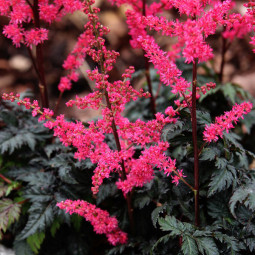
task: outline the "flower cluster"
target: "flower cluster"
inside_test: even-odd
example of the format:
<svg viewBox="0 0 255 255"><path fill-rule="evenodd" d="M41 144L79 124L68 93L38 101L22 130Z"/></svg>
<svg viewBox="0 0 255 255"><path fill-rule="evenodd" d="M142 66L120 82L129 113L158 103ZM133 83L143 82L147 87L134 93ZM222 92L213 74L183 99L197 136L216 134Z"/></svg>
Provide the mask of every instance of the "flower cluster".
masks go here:
<svg viewBox="0 0 255 255"><path fill-rule="evenodd" d="M41 109L37 100L35 100L31 103L29 98L27 98L21 99L19 94L14 95L12 92L10 94L4 93L2 96L3 99L6 100L13 102L16 100L18 105L24 105L26 109L33 109L32 114L34 117L38 115L39 114L40 116L38 120L39 121L49 120L53 121L52 117L54 114L54 113L51 109L45 108L44 108L42 112Z"/></svg>
<svg viewBox="0 0 255 255"><path fill-rule="evenodd" d="M251 20L251 22L253 26L253 30L254 32L255 18L255 1L253 0L252 0L247 3L243 5L247 8L247 16L249 16ZM254 47L255 45L255 36L252 36L251 38L251 42L250 42ZM255 49L253 49L253 52L255 52Z"/></svg>
<svg viewBox="0 0 255 255"><path fill-rule="evenodd" d="M68 13L72 13L77 10L83 10L83 5L82 1L78 0L66 0L50 1L48 0L32 1L33 3L27 0L16 0L14 1L0 1L0 14L9 18L9 24L4 26L3 33L6 37L11 39L16 47L20 47L21 43L29 47L35 46L43 42L48 39L48 30L44 28L40 27L41 21L51 24L54 20L58 20L64 15Z"/></svg>
<svg viewBox="0 0 255 255"><path fill-rule="evenodd" d="M252 104L249 102L243 102L243 103L239 105L237 104L233 107L231 111L225 112L225 114L219 117L216 117L215 122L215 123L208 125L206 125L205 130L203 133L205 141L210 143L210 142L214 141L214 142L218 140L218 138L223 136L223 132L225 131L227 132L234 127L232 121L236 124L239 118L243 118L243 115L248 113L250 112L252 108Z"/></svg>
<svg viewBox="0 0 255 255"><path fill-rule="evenodd" d="M96 207L96 206L85 201L80 200L74 201L70 200L66 200L56 204L60 209L64 209L67 213L71 214L75 213L83 217L93 225L94 231L98 234L105 234L108 240L112 245L123 244L127 242L127 234L119 229L117 220L115 217L111 217L107 211L101 209Z"/></svg>

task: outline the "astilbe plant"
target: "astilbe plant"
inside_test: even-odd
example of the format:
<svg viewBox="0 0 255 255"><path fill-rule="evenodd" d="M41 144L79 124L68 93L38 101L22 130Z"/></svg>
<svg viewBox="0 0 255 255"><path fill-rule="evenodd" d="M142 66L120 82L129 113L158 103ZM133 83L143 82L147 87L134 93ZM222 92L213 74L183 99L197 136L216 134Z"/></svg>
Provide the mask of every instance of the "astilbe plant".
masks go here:
<svg viewBox="0 0 255 255"><path fill-rule="evenodd" d="M128 4L132 7L126 13L132 47L144 50L146 64L151 62L157 71L161 83L170 88L170 92L175 98L174 104L165 108L164 113L156 111L156 100L153 94L148 65L146 67L146 76L150 94L142 90L137 91L130 85L134 67L129 67L122 76L122 80L110 82L109 77L119 54L105 46L105 36L109 33L109 29L101 24L98 17L99 8L93 7L94 1L63 0L55 1L13 1L0 2L0 14L10 17L10 23L4 27L3 33L18 47L23 44L27 47L33 60L40 81L42 110L36 100L32 102L27 98L23 99L17 94L3 94L3 100L15 101L31 110L34 117L40 114L39 121L45 121L44 126L53 130L54 135L66 146L70 146L76 149L74 157L82 162L88 159L96 165L92 178L92 192L95 197L105 182L115 176L115 185L121 191L127 207L129 222L128 234L120 229L116 217L88 202L80 200L59 201L57 206L71 214L75 213L83 217L92 224L95 232L99 234L104 234L112 245L125 244L129 242L129 236L135 236L137 222L134 216L134 199L138 192L154 181L155 177L159 171L172 179L166 179L174 184L184 183L194 195L194 226L171 217L159 218L159 209L157 219L162 231L172 231L172 236L179 236L181 249L184 254L198 254L198 252L209 254L219 254L212 236L221 242L230 243L227 234L211 229L199 230L200 222L200 209L199 156L207 158L204 154L208 149L213 156L208 156L209 160L217 159L219 168L225 163L220 154L210 149L211 143L225 136L237 121L252 110L252 105L249 101L236 104L231 109L215 119L214 123L202 122L196 106L197 100L207 93L213 91L218 81L214 80L201 85L197 72L198 64L213 59L213 51L206 39L221 27L223 39L231 42L235 38L241 38L253 29L253 1L246 5L250 8L245 16L231 13L233 2L229 0L223 1L160 1L147 6L146 1L110 1L116 5ZM87 71L89 79L95 82L95 90L86 96L76 98L66 103L69 107L100 109L103 117L95 121L90 121L85 125L81 121L71 122L66 120L63 114L54 117L54 112L48 108L47 90L42 63L42 44L47 38L47 29L42 27L41 22L50 24L63 16L81 9L89 18L84 27L84 32L80 35L74 48L63 64L63 68L68 71L68 75L61 78L59 85L60 98L65 90L70 90L73 82L77 81L79 74L78 70L87 55L95 62L97 67L91 71ZM192 144L194 181L186 180L185 171L179 166L171 154L172 144L166 139L161 138L166 128L178 129L178 125L185 126L182 122L188 114L191 125L191 133L189 128L183 130L192 134ZM124 116L125 105L133 101L142 100L149 98L154 119L147 121L139 119L133 122ZM177 42L172 47L172 51L164 52L148 30L154 30L170 37L177 37ZM192 64L192 80L185 79L177 65L177 59L184 58L186 64ZM169 20L161 13L176 8L184 19ZM234 175L233 168L220 188L215 185L213 193L224 186L228 189L230 176ZM109 136L113 138L115 144L114 149L106 142ZM36 47L36 62L31 52L32 47ZM156 203L163 211L168 206ZM218 78L222 81L223 64ZM159 241L168 241L171 235ZM215 253L210 253L209 245ZM224 63L225 48L222 57ZM187 248L190 241L191 249ZM234 247L233 251L239 250Z"/></svg>

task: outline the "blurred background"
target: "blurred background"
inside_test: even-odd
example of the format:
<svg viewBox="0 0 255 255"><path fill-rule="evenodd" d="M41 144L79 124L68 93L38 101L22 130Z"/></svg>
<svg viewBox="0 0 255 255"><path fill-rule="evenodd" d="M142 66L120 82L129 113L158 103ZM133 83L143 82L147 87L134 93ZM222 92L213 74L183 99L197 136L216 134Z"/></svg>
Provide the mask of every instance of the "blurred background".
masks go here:
<svg viewBox="0 0 255 255"><path fill-rule="evenodd" d="M59 94L57 87L61 76L66 75L62 65L68 54L73 48L79 35L83 31L83 27L87 20L85 14L81 12L77 12L72 15L67 15L60 21L52 24L49 35L49 39L44 45L44 64L50 100L50 105L53 109ZM132 49L129 44L130 37L128 34L128 28L125 22L125 12L128 6L117 7L112 5L107 0L97 0L96 5L101 8L100 16L101 22L105 25L110 28L111 32L107 35L106 40L108 48L118 51L120 55L117 60L115 67L110 76L110 82L119 79L124 70L130 65L134 66L136 71L144 69L144 59L142 50L138 49ZM1 33L0 42L0 94L11 91L19 93L29 89L33 91L38 99L38 91L37 87L38 80L26 47L15 48L9 39L5 38ZM223 81L231 81L240 84L255 96L255 55L252 51L252 45L249 44L250 39L248 35L242 39L236 39L231 45L229 49L226 53L226 64L224 70ZM93 88L93 83L86 78L86 69L94 69L94 65L90 58L86 58L84 63L80 70L80 78L78 82L74 83L71 90L65 92L60 104L59 113L65 113L67 117L73 117L85 121L98 114L89 110L81 110L66 107L65 102L72 98L77 94L80 96L85 95ZM207 63L218 73L220 68L222 39L219 31L216 35L211 36L207 39L214 50L215 58L213 62ZM168 38L155 34L157 41L164 50L171 50L171 44L177 39L173 38ZM236 5L235 9L243 15L247 10L243 6L244 1L236 1ZM174 19L180 16L177 11L170 11L164 14L170 19ZM145 81L145 77L137 80L132 84L137 87L141 87ZM8 24L8 20L4 17L0 17L0 22L1 32L4 25Z"/></svg>

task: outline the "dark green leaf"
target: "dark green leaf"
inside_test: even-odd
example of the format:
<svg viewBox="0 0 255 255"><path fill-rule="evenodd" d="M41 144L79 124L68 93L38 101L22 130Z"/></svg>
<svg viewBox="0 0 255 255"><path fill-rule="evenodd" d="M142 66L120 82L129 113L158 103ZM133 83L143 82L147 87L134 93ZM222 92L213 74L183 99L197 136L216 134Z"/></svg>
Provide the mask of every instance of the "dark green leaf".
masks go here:
<svg viewBox="0 0 255 255"><path fill-rule="evenodd" d="M234 217L236 217L235 212L235 207L238 202L241 203L242 203L248 208L253 211L255 210L255 179L252 180L252 181L245 185L240 187L236 190L235 191L230 200L230 210Z"/></svg>
<svg viewBox="0 0 255 255"><path fill-rule="evenodd" d="M154 209L151 215L152 222L154 227L156 228L156 226L158 219L160 215L160 213L164 212L165 209L167 205L165 204L161 206Z"/></svg>
<svg viewBox="0 0 255 255"><path fill-rule="evenodd" d="M184 126L184 122L182 121L178 121L175 123L170 123L165 125L162 130L161 135L161 139L164 141L169 141L167 140L171 139L177 135L179 135L182 131L182 127Z"/></svg>
<svg viewBox="0 0 255 255"><path fill-rule="evenodd" d="M54 183L56 179L52 173L50 172L36 172L34 173L29 173L22 175L18 176L18 178L17 179L22 181L27 182L30 184L28 185L34 186L41 187L39 188L43 189L50 186L50 185L54 184Z"/></svg>
<svg viewBox="0 0 255 255"><path fill-rule="evenodd" d="M212 122L211 116L210 116L209 112L207 112L198 110L196 111L197 115L197 123L200 124L204 125L207 124L211 124Z"/></svg>
<svg viewBox="0 0 255 255"><path fill-rule="evenodd" d="M181 248L182 252L183 250L184 255L198 255L198 251L197 246L195 240L191 237L187 235L186 234L183 238L183 242Z"/></svg>
<svg viewBox="0 0 255 255"><path fill-rule="evenodd" d="M160 229L163 231L171 231L170 235L172 236L181 235L186 229L186 228L182 222L178 221L175 217L171 216L167 216L164 218L160 218L159 217L158 222L160 226Z"/></svg>
<svg viewBox="0 0 255 255"><path fill-rule="evenodd" d="M5 132L1 132L0 135L0 149L2 154L6 152L7 152L10 154L12 154L16 149L20 149L23 146L27 144L32 151L35 149L36 142L35 137L32 133L20 132L17 131L17 133Z"/></svg>
<svg viewBox="0 0 255 255"><path fill-rule="evenodd" d="M232 104L236 103L235 102L236 94L237 92L234 85L230 83L226 83L228 84L224 84L224 86L221 86L221 89L225 97L229 98Z"/></svg>
<svg viewBox="0 0 255 255"><path fill-rule="evenodd" d="M21 240L26 238L36 233L37 232L44 232L46 228L47 227L51 226L52 223L54 218L53 212L52 205L51 203L47 204L35 203L32 205L28 211L29 213L29 217L27 223L25 227L22 231L17 237L17 240Z"/></svg>
<svg viewBox="0 0 255 255"><path fill-rule="evenodd" d="M237 246L240 246L237 241L234 237L230 236L227 235L217 231L218 232L214 232L214 238L218 240L222 243L223 243L223 242L227 244L227 247L231 250L231 254L236 254L234 253L239 251L239 247Z"/></svg>
<svg viewBox="0 0 255 255"><path fill-rule="evenodd" d="M210 148L205 148L203 149L199 159L205 161L209 160L210 161L214 160L218 155L219 154L219 150L216 148L214 147L212 148L208 147Z"/></svg>
<svg viewBox="0 0 255 255"><path fill-rule="evenodd" d="M214 172L211 178L211 180L209 184L208 197L209 197L218 192L228 188L232 183L234 179L236 176L236 172L235 168L231 167L232 166L228 166L224 169L219 169Z"/></svg>
<svg viewBox="0 0 255 255"><path fill-rule="evenodd" d="M145 195L141 195L139 196L140 195L136 196L135 200L134 201L134 207L141 209L148 205L151 201L151 198L149 196Z"/></svg>
<svg viewBox="0 0 255 255"><path fill-rule="evenodd" d="M61 167L60 167L58 171L59 175L59 176L63 182L70 184L76 184L78 183L74 178L71 173L72 173L71 169L72 170L71 166L63 166Z"/></svg>
<svg viewBox="0 0 255 255"><path fill-rule="evenodd" d="M244 240L245 245L248 247L251 252L254 252L255 250L255 238L246 238L248 239Z"/></svg>
<svg viewBox="0 0 255 255"><path fill-rule="evenodd" d="M236 134L232 132L227 133L225 132L224 131L223 136L224 140L230 145L234 145L235 147L240 149L241 151L243 148L243 146L238 142L240 139L240 137Z"/></svg>
<svg viewBox="0 0 255 255"><path fill-rule="evenodd" d="M228 161L224 158L217 158L215 164L215 165L217 168L223 170L221 169L225 169L228 163Z"/></svg>
<svg viewBox="0 0 255 255"><path fill-rule="evenodd" d="M195 238L198 248L198 249L202 254L213 255L219 255L218 249L213 239L214 238L206 237Z"/></svg>

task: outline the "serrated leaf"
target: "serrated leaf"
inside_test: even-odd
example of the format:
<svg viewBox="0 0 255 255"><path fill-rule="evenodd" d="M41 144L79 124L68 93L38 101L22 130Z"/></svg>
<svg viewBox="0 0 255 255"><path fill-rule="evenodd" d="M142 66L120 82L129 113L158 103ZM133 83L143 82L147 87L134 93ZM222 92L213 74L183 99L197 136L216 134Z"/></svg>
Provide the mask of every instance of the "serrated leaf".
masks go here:
<svg viewBox="0 0 255 255"><path fill-rule="evenodd" d="M200 124L204 125L207 124L211 124L212 122L211 116L210 116L209 112L197 110L196 113L197 119L197 123Z"/></svg>
<svg viewBox="0 0 255 255"><path fill-rule="evenodd" d="M228 188L232 183L236 175L235 170L235 168L227 167L224 169L220 169L215 171L212 176L209 184L208 197L209 197L216 193Z"/></svg>
<svg viewBox="0 0 255 255"><path fill-rule="evenodd" d="M227 247L231 250L231 254L236 254L234 253L239 251L239 246L240 246L235 238L236 237L229 236L220 232L216 231L218 232L214 232L214 238L218 240L222 243L223 243L223 242L227 244Z"/></svg>
<svg viewBox="0 0 255 255"><path fill-rule="evenodd" d="M225 141L230 145L232 144L233 145L237 148L240 148L238 149L243 150L243 147L238 141L241 139L240 136L239 136L233 132L228 132L230 133L224 132L223 133L223 137L224 141Z"/></svg>
<svg viewBox="0 0 255 255"><path fill-rule="evenodd" d="M71 173L71 169L72 170L71 166L63 166L59 168L58 173L61 180L66 183L71 184L76 184L78 183L73 177Z"/></svg>
<svg viewBox="0 0 255 255"><path fill-rule="evenodd" d="M220 195L216 196L212 199L208 201L207 206L207 211L210 216L215 219L220 219L224 218L229 217L231 216L229 212L228 203L228 198L227 200L226 196L222 196L219 194Z"/></svg>
<svg viewBox="0 0 255 255"><path fill-rule="evenodd" d="M44 232L46 228L47 227L48 227L52 224L54 217L53 211L51 203L45 205L40 203L33 203L29 210L28 209L29 215L29 217L27 223L25 227L22 231L17 237L17 240L21 240L26 238L36 233L37 232Z"/></svg>
<svg viewBox="0 0 255 255"><path fill-rule="evenodd" d="M33 186L30 188L25 189L24 193L23 195L25 199L29 199L30 202L34 203L38 202L39 203L49 202L49 201L53 200L53 195L49 194L47 189L41 189L41 187Z"/></svg>
<svg viewBox="0 0 255 255"><path fill-rule="evenodd" d="M241 203L242 203L248 208L253 211L255 210L255 180L252 180L250 183L245 186L242 186L240 187L236 190L235 191L230 200L230 210L233 216L236 217L235 212L235 207L238 202Z"/></svg>
<svg viewBox="0 0 255 255"><path fill-rule="evenodd" d="M179 135L182 131L182 127L184 126L184 122L182 121L177 121L176 123L172 123L166 124L163 128L161 132L161 140L165 141L169 141L167 140L171 139L177 135Z"/></svg>
<svg viewBox="0 0 255 255"><path fill-rule="evenodd" d="M36 142L35 137L33 133L24 133L26 132L18 133L18 130L17 133L6 132L0 133L0 149L2 154L6 152L7 152L10 154L12 154L16 149L20 149L23 146L27 144L32 151L35 149Z"/></svg>
<svg viewBox="0 0 255 255"><path fill-rule="evenodd" d="M145 195L146 196L137 196L134 201L134 207L141 209L148 205L151 202L151 198L149 196Z"/></svg>
<svg viewBox="0 0 255 255"><path fill-rule="evenodd" d="M248 247L251 252L255 251L255 238L248 238L244 240L245 245Z"/></svg>
<svg viewBox="0 0 255 255"><path fill-rule="evenodd" d="M159 207L155 208L151 214L151 216L152 222L154 227L156 228L156 225L158 221L158 219L160 215L160 213L164 212L165 209L167 205L165 204Z"/></svg>
<svg viewBox="0 0 255 255"><path fill-rule="evenodd" d="M27 238L27 242L29 245L32 251L36 254L38 254L38 253L40 249L41 245L43 242L45 238L45 233L43 232L39 233L36 233L32 235Z"/></svg>
<svg viewBox="0 0 255 255"><path fill-rule="evenodd" d="M8 196L10 194L12 190L17 188L20 184L19 182L12 182L12 183L8 185L8 189L6 190L6 194L4 195Z"/></svg>
<svg viewBox="0 0 255 255"><path fill-rule="evenodd" d="M159 217L158 222L160 226L160 229L163 231L171 231L170 235L172 236L181 235L186 229L183 223L179 222L175 217L171 216L167 216L164 218L160 218Z"/></svg>
<svg viewBox="0 0 255 255"><path fill-rule="evenodd" d="M202 151L202 152L199 159L205 161L209 160L210 161L214 160L218 155L219 152L218 151L216 148L204 148Z"/></svg>
<svg viewBox="0 0 255 255"><path fill-rule="evenodd" d="M214 238L206 237L202 237L200 238L196 238L196 241L198 249L202 254L213 255L219 255L218 249L213 239Z"/></svg>
<svg viewBox="0 0 255 255"><path fill-rule="evenodd" d="M215 165L217 168L222 170L225 169L228 163L228 161L224 158L217 158L215 164Z"/></svg>
<svg viewBox="0 0 255 255"><path fill-rule="evenodd" d="M37 172L33 173L27 173L23 175L19 175L17 178L17 180L21 180L22 181L27 182L32 186L37 186L43 189L47 187L48 187L54 183L56 179L52 173L50 172Z"/></svg>
<svg viewBox="0 0 255 255"><path fill-rule="evenodd" d="M47 156L49 159L52 156L53 152L63 151L62 150L67 148L62 145L63 144L56 143L54 144L50 144L46 146L45 147L44 149Z"/></svg>
<svg viewBox="0 0 255 255"><path fill-rule="evenodd" d="M234 85L230 83L226 83L228 84L224 84L224 86L221 86L221 89L225 97L229 98L232 104L236 103L235 102L236 94L237 92Z"/></svg>
<svg viewBox="0 0 255 255"><path fill-rule="evenodd" d="M255 110L251 110L253 111L249 112L249 114L247 114L243 120L240 121L245 125L248 135L249 134L250 136L252 126L255 124Z"/></svg>
<svg viewBox="0 0 255 255"><path fill-rule="evenodd" d="M21 210L21 205L12 201L11 199L4 199L0 200L0 231L1 229L4 233L7 229L7 227L15 221L19 219L20 214Z"/></svg>
<svg viewBox="0 0 255 255"><path fill-rule="evenodd" d="M198 255L198 251L197 246L195 241L192 237L185 235L183 238L183 242L181 248L182 251L184 255Z"/></svg>

